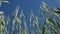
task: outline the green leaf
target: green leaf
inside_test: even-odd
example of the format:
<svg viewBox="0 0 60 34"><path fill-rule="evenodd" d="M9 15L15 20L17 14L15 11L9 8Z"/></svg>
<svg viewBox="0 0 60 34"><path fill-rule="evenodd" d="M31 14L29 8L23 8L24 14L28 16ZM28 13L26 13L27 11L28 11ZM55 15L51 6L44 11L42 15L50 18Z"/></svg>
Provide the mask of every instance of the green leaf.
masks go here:
<svg viewBox="0 0 60 34"><path fill-rule="evenodd" d="M54 13L59 14L60 14L60 11L54 11Z"/></svg>
<svg viewBox="0 0 60 34"><path fill-rule="evenodd" d="M16 23L20 23L20 19L18 18L16 18L15 21Z"/></svg>
<svg viewBox="0 0 60 34"><path fill-rule="evenodd" d="M30 24L33 18L34 18L34 14L32 10L31 11L30 18Z"/></svg>
<svg viewBox="0 0 60 34"><path fill-rule="evenodd" d="M44 34L46 27L46 20L44 20L44 24L42 28L42 34Z"/></svg>
<svg viewBox="0 0 60 34"><path fill-rule="evenodd" d="M5 21L7 25L9 23L10 19L8 16Z"/></svg>
<svg viewBox="0 0 60 34"><path fill-rule="evenodd" d="M60 34L60 32L55 33L58 34Z"/></svg>
<svg viewBox="0 0 60 34"><path fill-rule="evenodd" d="M60 10L60 8L56 8L59 10Z"/></svg>
<svg viewBox="0 0 60 34"><path fill-rule="evenodd" d="M56 24L54 20L52 20L54 19L50 17L46 19L51 23L56 26Z"/></svg>
<svg viewBox="0 0 60 34"><path fill-rule="evenodd" d="M13 18L17 17L19 9L19 7L17 5L15 12L13 13L12 18Z"/></svg>

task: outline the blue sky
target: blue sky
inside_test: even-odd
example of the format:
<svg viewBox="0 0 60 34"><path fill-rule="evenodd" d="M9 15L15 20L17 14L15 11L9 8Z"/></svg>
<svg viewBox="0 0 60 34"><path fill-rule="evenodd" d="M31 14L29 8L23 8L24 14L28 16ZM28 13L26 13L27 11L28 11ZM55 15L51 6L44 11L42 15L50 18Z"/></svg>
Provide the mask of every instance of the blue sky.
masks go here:
<svg viewBox="0 0 60 34"><path fill-rule="evenodd" d="M4 11L7 16L8 12L10 15L15 11L16 6L19 6L20 10L19 10L20 12L22 8L23 9L25 14L26 12L29 13L31 9L32 9L34 13L39 13L37 12L41 9L39 7L43 1L44 2L47 3L49 6L54 7L60 7L60 6L57 2L56 0L6 0L10 2L9 4L3 3L2 4L0 8L0 10Z"/></svg>
<svg viewBox="0 0 60 34"><path fill-rule="evenodd" d="M29 15L31 11L31 9L36 17L36 15L39 16L38 13L39 15L39 11L42 11L39 6L43 3L41 2L44 2L48 4L49 6L54 7L59 7L60 9L60 3L59 5L58 1L54 0L6 0L9 1L9 4L3 3L2 4L0 8L0 12L1 11L5 12L5 16L10 15L10 17L15 10L17 5L18 7L19 5L19 13L20 13L22 9L26 17L27 21L28 22L29 22L28 17L29 19Z"/></svg>

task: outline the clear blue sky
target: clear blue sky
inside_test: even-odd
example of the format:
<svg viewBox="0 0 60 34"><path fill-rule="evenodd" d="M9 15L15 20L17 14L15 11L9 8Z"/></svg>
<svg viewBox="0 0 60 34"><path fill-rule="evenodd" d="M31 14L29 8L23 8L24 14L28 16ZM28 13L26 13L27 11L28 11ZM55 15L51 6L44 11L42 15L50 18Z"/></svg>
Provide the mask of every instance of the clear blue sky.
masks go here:
<svg viewBox="0 0 60 34"><path fill-rule="evenodd" d="M9 4L3 3L2 4L0 8L0 12L1 11L5 12L5 16L10 15L10 17L15 10L17 5L18 6L19 6L20 9L19 12L20 14L22 8L23 10L23 11L26 17L27 21L28 22L29 22L27 18L29 18L29 15L31 11L30 11L32 8L33 13L38 16L40 15L38 15L39 13L39 9L41 12L41 9L39 7L42 3L43 2L47 3L49 6L54 7L60 7L60 6L59 2L58 4L56 0L6 0L10 2Z"/></svg>

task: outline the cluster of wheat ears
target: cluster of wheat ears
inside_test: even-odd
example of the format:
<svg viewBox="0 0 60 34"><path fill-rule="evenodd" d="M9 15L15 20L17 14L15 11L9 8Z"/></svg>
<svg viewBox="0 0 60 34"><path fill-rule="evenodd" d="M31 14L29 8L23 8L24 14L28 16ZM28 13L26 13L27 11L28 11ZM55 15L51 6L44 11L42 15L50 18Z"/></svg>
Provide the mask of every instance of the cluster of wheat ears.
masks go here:
<svg viewBox="0 0 60 34"><path fill-rule="evenodd" d="M9 32L9 30L8 30L7 26L10 22L11 24L10 16L7 16L5 19L4 12L0 11L0 34L60 34L60 8L52 8L45 3L43 1L43 3L40 7L43 11L43 12L39 14L41 18L38 18L38 16L34 16L34 14L32 10L30 15L29 22L29 26L28 28L27 22L25 17L25 13L24 15L23 10L21 12L19 16L18 15L19 10L18 12L19 8L17 5L16 10L11 17L12 17L12 25ZM23 22L23 28L21 24L21 23ZM23 16L23 20L22 22L22 18ZM45 12L46 16L44 14ZM42 22L40 22L41 19ZM40 19L40 20L39 21L39 19ZM41 24L42 23L44 24ZM16 30L16 31L15 32L15 30ZM10 31L11 31L11 32L10 33Z"/></svg>

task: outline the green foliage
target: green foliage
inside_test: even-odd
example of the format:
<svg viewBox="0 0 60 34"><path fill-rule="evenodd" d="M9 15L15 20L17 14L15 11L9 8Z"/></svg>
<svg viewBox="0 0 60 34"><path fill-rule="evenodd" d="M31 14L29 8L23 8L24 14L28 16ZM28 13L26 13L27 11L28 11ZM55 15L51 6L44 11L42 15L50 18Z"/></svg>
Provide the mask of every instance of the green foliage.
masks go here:
<svg viewBox="0 0 60 34"><path fill-rule="evenodd" d="M30 15L29 22L30 27L27 26L27 20L25 18L25 14L24 14L22 9L20 15L18 15L19 11L19 7L17 6L15 11L12 16L12 21L11 34L16 34L14 33L21 34L29 34L28 31L30 31L30 34L36 34L34 33L39 34L60 34L60 23L59 25L60 21L60 8L56 8L56 11L55 8L52 8L45 3L43 1L43 3L40 7L43 11L43 12L42 14L41 12L39 17L34 15L33 11L31 9L31 15L30 13L29 17ZM10 22L10 16L6 17L6 20L3 12L0 12L0 34L4 34L6 33L10 34L7 32L11 32L7 30L9 29L7 27ZM43 23L42 21L43 24L40 24L40 20L38 19L42 19ZM44 13L46 14L46 18L45 19ZM25 28L22 28L22 24L23 26ZM15 32L15 30L17 31L19 32ZM22 20L23 17L23 21ZM23 24L21 23L23 22ZM49 10L50 10L50 11L49 12ZM50 12L51 12L51 13L50 14ZM52 16L53 16L53 17L52 18ZM39 18L40 17L42 18ZM57 19L54 19L55 18ZM28 30L29 29L31 30Z"/></svg>

